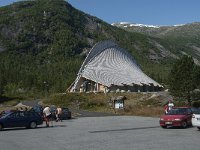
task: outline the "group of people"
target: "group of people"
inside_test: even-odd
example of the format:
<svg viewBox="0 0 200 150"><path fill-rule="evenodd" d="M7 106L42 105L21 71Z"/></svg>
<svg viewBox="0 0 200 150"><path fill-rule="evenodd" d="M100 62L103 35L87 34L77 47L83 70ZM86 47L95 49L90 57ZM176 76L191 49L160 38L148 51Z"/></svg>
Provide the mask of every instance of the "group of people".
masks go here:
<svg viewBox="0 0 200 150"><path fill-rule="evenodd" d="M53 115L49 106L47 106L43 109L43 113L47 128L48 127L49 127L51 121L51 123L52 127L53 125ZM58 106L56 109L55 113L56 117L56 122L61 121L62 121L61 117L62 113L62 108Z"/></svg>
<svg viewBox="0 0 200 150"><path fill-rule="evenodd" d="M167 104L164 105L164 109L166 114L174 107L174 102L173 104L172 100L169 100Z"/></svg>

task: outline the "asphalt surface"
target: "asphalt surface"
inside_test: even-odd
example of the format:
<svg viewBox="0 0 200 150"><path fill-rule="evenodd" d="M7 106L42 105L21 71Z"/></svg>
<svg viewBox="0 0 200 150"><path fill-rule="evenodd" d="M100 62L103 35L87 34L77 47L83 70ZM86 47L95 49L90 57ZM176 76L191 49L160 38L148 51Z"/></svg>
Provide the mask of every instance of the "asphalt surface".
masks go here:
<svg viewBox="0 0 200 150"><path fill-rule="evenodd" d="M179 129L175 128L169 129L164 129L160 128L158 122L158 118L143 117L125 116L107 116L105 117L82 117L64 121L62 122L54 122L52 127L47 128L43 125L36 129L8 129L0 132L0 149L4 150L45 150L43 149L52 150L186 150L190 149L195 150L199 150L200 146L199 139L200 133L197 129L193 127L185 129Z"/></svg>
<svg viewBox="0 0 200 150"><path fill-rule="evenodd" d="M112 116L116 116L119 115L114 113L110 113L96 112L92 112L83 110L71 109L70 110L75 114L77 114L74 116L79 117L99 117Z"/></svg>

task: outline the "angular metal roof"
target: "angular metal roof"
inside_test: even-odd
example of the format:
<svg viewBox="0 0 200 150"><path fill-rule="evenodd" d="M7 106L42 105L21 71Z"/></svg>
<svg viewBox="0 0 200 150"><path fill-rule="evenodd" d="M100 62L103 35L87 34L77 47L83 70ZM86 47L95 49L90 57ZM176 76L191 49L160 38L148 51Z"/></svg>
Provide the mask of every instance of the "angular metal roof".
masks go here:
<svg viewBox="0 0 200 150"><path fill-rule="evenodd" d="M108 87L112 85L122 86L123 84L132 86L134 84L143 85L141 84L152 85L162 87L161 85L149 77L145 74L143 72L137 64L134 58L125 50L121 48L116 44L114 42L108 41L103 41L105 42L100 42L95 45L91 50L82 65L80 69L77 77L73 85L72 84L72 89L76 89L77 84L81 76L85 78L104 85Z"/></svg>

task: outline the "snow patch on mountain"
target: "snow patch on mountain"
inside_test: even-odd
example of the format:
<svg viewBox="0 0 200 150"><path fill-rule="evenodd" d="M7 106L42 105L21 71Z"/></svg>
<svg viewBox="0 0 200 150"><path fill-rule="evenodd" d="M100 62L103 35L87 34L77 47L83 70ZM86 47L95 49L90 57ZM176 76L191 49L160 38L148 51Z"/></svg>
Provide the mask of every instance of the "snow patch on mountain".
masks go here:
<svg viewBox="0 0 200 150"><path fill-rule="evenodd" d="M156 25L152 25L138 24L130 24L130 27L134 26L143 27L155 28L159 28L161 27Z"/></svg>
<svg viewBox="0 0 200 150"><path fill-rule="evenodd" d="M117 26L121 26L126 28L127 27L143 27L152 28L156 28L165 27L165 26L151 25L140 24L127 22L120 22L118 23L113 23L110 25ZM175 27L182 26L186 24L179 24L177 25L172 25Z"/></svg>

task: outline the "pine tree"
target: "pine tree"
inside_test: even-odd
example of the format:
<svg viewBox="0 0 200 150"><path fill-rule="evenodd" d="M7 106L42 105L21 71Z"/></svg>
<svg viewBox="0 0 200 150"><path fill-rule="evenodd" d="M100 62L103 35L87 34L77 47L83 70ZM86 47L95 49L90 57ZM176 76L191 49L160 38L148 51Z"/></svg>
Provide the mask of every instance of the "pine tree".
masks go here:
<svg viewBox="0 0 200 150"><path fill-rule="evenodd" d="M189 105L191 105L191 92L195 89L197 85L196 84L195 69L195 65L193 60L192 57L184 56L174 64L170 73L169 77L169 81L170 91L172 94L173 95L177 97L187 99Z"/></svg>

